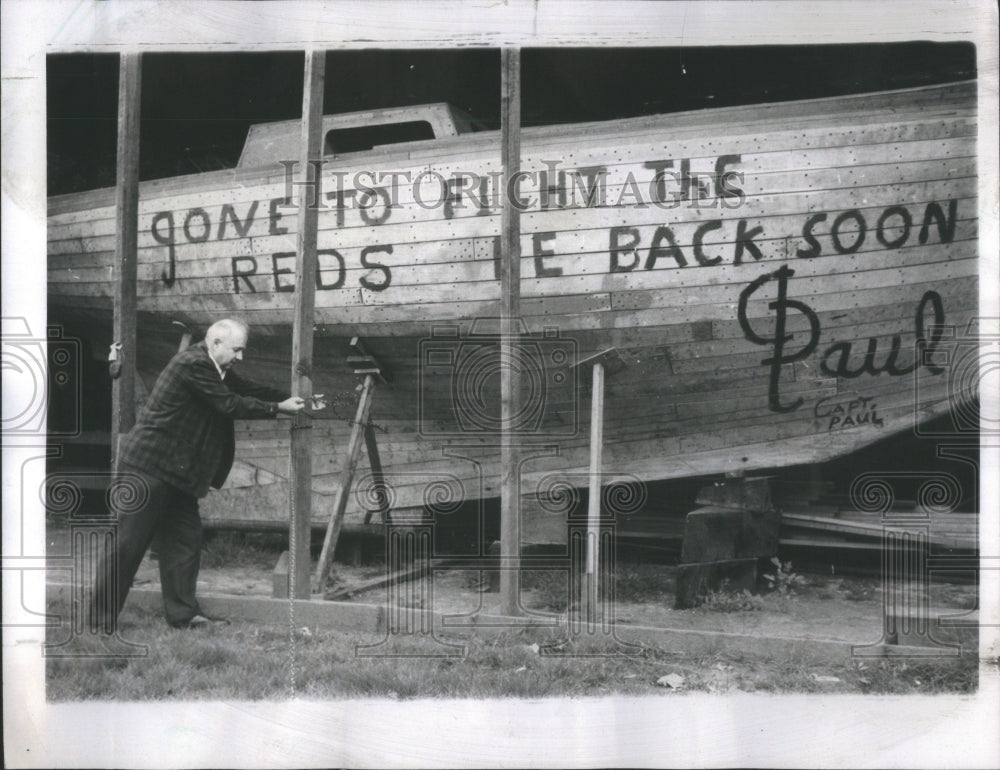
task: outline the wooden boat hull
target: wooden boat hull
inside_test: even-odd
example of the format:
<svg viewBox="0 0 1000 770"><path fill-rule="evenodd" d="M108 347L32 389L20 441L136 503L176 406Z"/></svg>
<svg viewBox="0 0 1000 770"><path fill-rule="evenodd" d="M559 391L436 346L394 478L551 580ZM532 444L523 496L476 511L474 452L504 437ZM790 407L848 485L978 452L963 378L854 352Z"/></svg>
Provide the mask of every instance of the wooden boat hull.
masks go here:
<svg viewBox="0 0 1000 770"><path fill-rule="evenodd" d="M840 456L974 401L976 383L968 359L975 347L978 269L975 84L961 84L878 94L705 111L588 125L525 129L522 141L522 316L528 336L519 364L527 373L525 490L532 491L559 478L583 487L588 463L589 370L573 364L611 348L620 370L607 377L604 467L607 477L646 481L820 462ZM441 510L498 495L497 369L490 317L498 315L499 148L496 134L471 134L330 159L322 168L315 358L315 388L334 399L329 415L314 421L316 518L325 522L346 447L359 379L346 363L349 338L356 336L392 371L392 383L378 388L372 410L382 459L395 507L436 506ZM177 344L171 320L201 328L221 316L238 315L253 326L247 374L277 384L289 382L296 210L284 205L289 188L285 166L275 165L143 183L141 192L139 250L140 369L153 376ZM114 238L113 190L51 198L49 217L49 304L98 338L109 321ZM202 511L209 521L246 524L287 521L287 422L238 424L238 465L225 488L207 497ZM375 505L363 468L347 517L356 524ZM399 187L375 183L392 172Z"/></svg>

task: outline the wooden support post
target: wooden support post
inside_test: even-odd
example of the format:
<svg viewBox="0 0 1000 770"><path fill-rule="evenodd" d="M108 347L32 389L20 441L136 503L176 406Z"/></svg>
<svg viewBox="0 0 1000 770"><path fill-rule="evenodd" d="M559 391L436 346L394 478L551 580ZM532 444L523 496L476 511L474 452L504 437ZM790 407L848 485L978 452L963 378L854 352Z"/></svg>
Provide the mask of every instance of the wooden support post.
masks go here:
<svg viewBox="0 0 1000 770"><path fill-rule="evenodd" d="M586 617L592 622L598 622L599 586L599 558L603 441L604 365L599 361L594 363L592 377L589 483L586 576Z"/></svg>
<svg viewBox="0 0 1000 770"><path fill-rule="evenodd" d="M501 134L502 168L501 309L500 347L501 379L501 557L500 579L501 613L510 616L520 614L519 603L520 532L519 446L511 423L518 412L520 384L517 367L511 365L519 352L520 312L520 240L519 211L515 205L515 196L511 181L518 177L520 157L520 49L502 48L501 53Z"/></svg>
<svg viewBox="0 0 1000 770"><path fill-rule="evenodd" d="M117 464L119 436L129 431L134 424L136 412L136 365L138 196L141 86L141 53L125 53L120 56L117 139L115 280L113 341L121 344L119 355L121 363L120 374L113 382L111 439L115 465Z"/></svg>
<svg viewBox="0 0 1000 770"><path fill-rule="evenodd" d="M363 443L363 436L367 430L375 381L374 375L368 374L365 379L348 446L347 455L341 474L340 485L335 497L332 515L328 524L314 580L314 591L321 592L328 577L347 502Z"/></svg>
<svg viewBox="0 0 1000 770"><path fill-rule="evenodd" d="M306 51L303 96L301 149L299 169L306 179L313 175L313 185L303 184L299 194L295 301L293 330L291 391L293 395L308 399L312 394L313 333L317 255L318 192L320 167L310 162L321 158L325 51ZM310 531L312 506L311 417L302 412L293 417L291 428L290 489L290 545L289 593L292 598L310 598Z"/></svg>

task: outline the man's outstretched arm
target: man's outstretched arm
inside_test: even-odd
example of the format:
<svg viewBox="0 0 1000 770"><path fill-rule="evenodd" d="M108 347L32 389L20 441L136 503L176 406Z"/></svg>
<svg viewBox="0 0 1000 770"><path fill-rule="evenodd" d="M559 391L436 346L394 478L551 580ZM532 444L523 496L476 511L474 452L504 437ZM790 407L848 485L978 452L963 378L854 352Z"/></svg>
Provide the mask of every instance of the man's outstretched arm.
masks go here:
<svg viewBox="0 0 1000 770"><path fill-rule="evenodd" d="M293 414L304 409L305 401L298 397L290 397L281 391L241 379L231 371L227 373L226 383L220 379L217 371L209 360L192 362L184 371L185 383L198 399L206 403L216 411L238 419L275 417L278 413Z"/></svg>

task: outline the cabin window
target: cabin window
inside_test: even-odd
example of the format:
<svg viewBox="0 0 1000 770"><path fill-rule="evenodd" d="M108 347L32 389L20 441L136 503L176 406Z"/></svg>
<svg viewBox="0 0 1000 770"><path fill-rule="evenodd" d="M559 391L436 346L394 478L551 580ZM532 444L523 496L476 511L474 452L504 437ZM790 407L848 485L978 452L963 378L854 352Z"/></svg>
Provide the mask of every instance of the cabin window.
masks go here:
<svg viewBox="0 0 1000 770"><path fill-rule="evenodd" d="M326 133L324 151L324 155L334 155L369 150L377 146L425 140L435 138L433 130L429 122L425 120L386 124L361 126L348 128L332 129Z"/></svg>

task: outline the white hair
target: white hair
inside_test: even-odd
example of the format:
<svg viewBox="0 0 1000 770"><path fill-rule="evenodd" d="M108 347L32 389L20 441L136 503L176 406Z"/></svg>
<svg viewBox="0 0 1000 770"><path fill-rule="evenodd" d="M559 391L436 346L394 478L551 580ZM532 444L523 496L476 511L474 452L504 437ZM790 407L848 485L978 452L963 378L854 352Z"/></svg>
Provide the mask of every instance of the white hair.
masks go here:
<svg viewBox="0 0 1000 770"><path fill-rule="evenodd" d="M205 336L206 341L210 343L217 339L231 339L238 330L248 336L249 328L247 324L240 319L228 318L214 322L208 329Z"/></svg>

